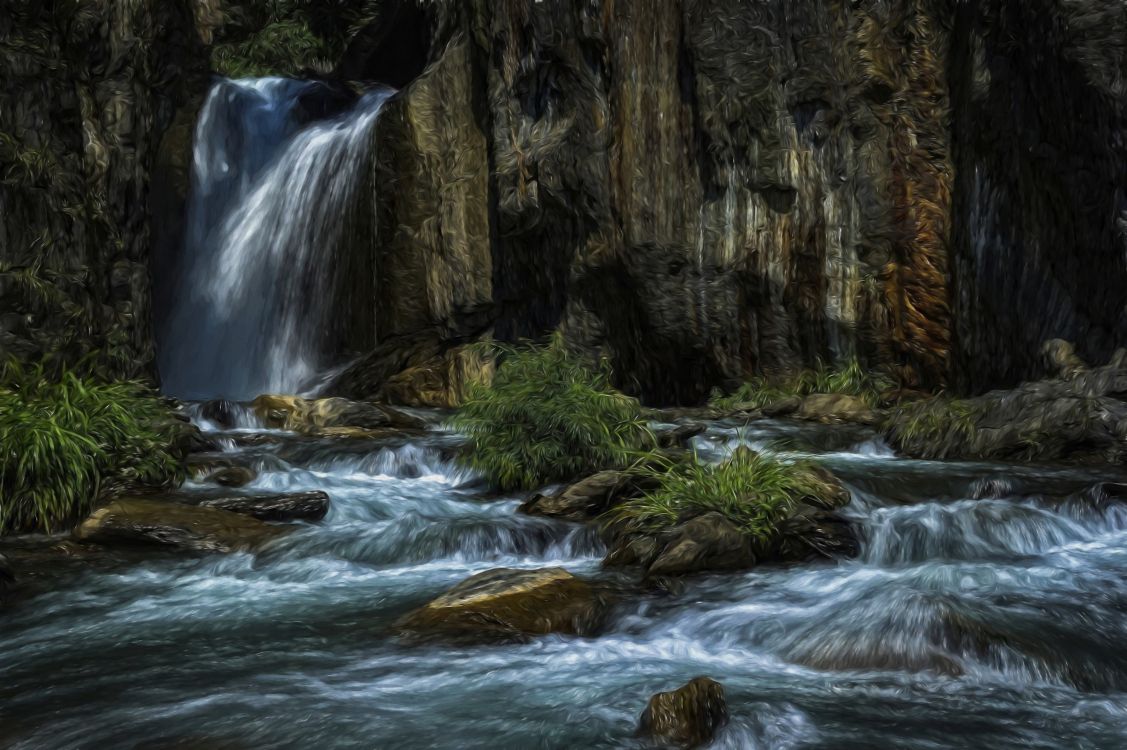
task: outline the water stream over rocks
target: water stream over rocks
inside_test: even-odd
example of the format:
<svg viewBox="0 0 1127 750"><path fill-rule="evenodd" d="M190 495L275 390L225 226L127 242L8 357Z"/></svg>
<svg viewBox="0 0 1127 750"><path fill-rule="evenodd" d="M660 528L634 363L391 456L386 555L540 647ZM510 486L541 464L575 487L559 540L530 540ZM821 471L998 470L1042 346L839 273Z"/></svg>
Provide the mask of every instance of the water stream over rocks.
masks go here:
<svg viewBox="0 0 1127 750"><path fill-rule="evenodd" d="M732 719L716 746L736 748L1120 748L1127 742L1127 567L1127 510L1084 494L1095 482L1119 478L1107 471L902 460L864 433L786 423L715 424L695 441L702 455L720 457L741 443L819 457L850 485L864 546L858 559L685 579L670 590L639 586L634 573L601 571L602 544L587 527L516 514L519 497L488 497L449 460L457 436L438 430L410 439L333 441L274 432L270 443L240 448L237 436L262 431L243 414L244 426L218 436L226 454L247 459L260 473L247 491L325 490L333 499L330 514L254 555L146 558L140 563L65 578L5 613L0 644L0 744L17 748L205 747L554 748L635 747L634 728L648 697L703 673L724 683ZM406 644L388 631L397 618L475 572L498 567L551 567L603 580L623 591L606 632L591 638L547 636L519 645Z"/></svg>

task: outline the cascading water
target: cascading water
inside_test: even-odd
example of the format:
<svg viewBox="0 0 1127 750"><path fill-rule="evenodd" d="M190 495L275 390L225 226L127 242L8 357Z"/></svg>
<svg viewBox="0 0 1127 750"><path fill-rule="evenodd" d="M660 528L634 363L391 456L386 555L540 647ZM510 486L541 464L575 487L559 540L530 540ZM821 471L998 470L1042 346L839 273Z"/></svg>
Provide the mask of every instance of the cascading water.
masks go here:
<svg viewBox="0 0 1127 750"><path fill-rule="evenodd" d="M333 505L324 523L302 527L256 556L157 559L112 573L95 573L51 589L6 616L0 647L0 745L24 748L148 747L627 748L647 697L704 673L724 683L732 718L714 748L850 748L1119 748L1127 746L1127 619L1127 510L1077 490L1119 476L1091 470L908 461L893 457L868 434L845 436L841 429L763 422L747 428L718 423L696 441L699 454L717 459L748 444L821 460L851 486L863 544L860 558L691 579L661 595L629 578L610 629L596 638L548 637L502 646L400 643L394 636L394 620L470 574L495 567L561 566L622 589L623 575L598 570L602 547L593 529L518 514L516 497L482 497L448 461L458 436L445 433L356 444L271 433L274 445L227 443L225 458L253 465L259 476L245 492L325 490ZM257 428L248 412L234 430L211 438ZM1054 489L1051 497L1029 496L1023 486Z"/></svg>
<svg viewBox="0 0 1127 750"><path fill-rule="evenodd" d="M368 92L345 113L302 126L302 104L317 97L322 83L269 78L217 82L206 101L196 131L187 234L160 340L159 364L165 391L180 398L251 398L263 392L297 392L319 371L331 365L323 349L337 277L335 255L350 204L363 177L371 131L389 91Z"/></svg>

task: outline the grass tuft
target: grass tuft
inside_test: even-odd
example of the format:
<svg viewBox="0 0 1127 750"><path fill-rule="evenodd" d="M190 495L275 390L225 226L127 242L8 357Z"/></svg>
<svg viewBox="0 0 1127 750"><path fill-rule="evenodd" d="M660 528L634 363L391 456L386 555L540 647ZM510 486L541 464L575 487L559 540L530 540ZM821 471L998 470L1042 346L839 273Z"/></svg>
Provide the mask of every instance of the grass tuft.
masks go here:
<svg viewBox="0 0 1127 750"><path fill-rule="evenodd" d="M978 408L970 400L939 397L901 406L888 417L887 434L894 446L909 454L941 459L965 454L976 434L976 423L979 416Z"/></svg>
<svg viewBox="0 0 1127 750"><path fill-rule="evenodd" d="M730 395L715 390L709 403L711 407L720 410L729 410L737 408L760 408L791 397L802 397L812 394L840 394L858 397L871 407L879 406L881 394L894 386L892 380L882 374L866 371L855 357L840 366L831 368L820 362L814 370L802 370L785 376L757 377L747 381Z"/></svg>
<svg viewBox="0 0 1127 750"><path fill-rule="evenodd" d="M548 347L497 347L502 360L490 386L472 385L466 401L451 423L470 437L471 449L462 460L500 490L532 489L551 482L567 480L601 469L626 466L639 452L655 444L638 402L613 388L606 366L592 367L566 351L558 340Z"/></svg>
<svg viewBox="0 0 1127 750"><path fill-rule="evenodd" d="M66 371L57 377L48 377L42 368L10 364L2 372L0 391L0 533L35 531L53 532L89 512L102 489L110 483L167 486L182 480L183 468L171 449L174 425L163 402L145 386L134 382L101 382Z"/></svg>
<svg viewBox="0 0 1127 750"><path fill-rule="evenodd" d="M740 448L727 461L716 464L703 463L695 457L689 462L659 464L637 470L650 473L661 483L658 489L614 509L607 518L612 523L621 523L634 530L645 532L661 532L694 517L713 512L721 513L758 545L767 546L780 535L783 522L790 518L802 498L821 497L827 495L827 485L806 462L785 460Z"/></svg>

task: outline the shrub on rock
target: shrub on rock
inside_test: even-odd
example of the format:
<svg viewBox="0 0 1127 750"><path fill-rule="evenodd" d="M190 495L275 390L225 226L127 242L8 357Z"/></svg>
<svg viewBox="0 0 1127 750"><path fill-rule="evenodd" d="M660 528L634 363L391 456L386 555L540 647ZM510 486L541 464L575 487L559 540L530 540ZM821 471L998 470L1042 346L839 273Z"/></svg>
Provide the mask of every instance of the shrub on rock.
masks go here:
<svg viewBox="0 0 1127 750"><path fill-rule="evenodd" d="M571 479L605 469L624 467L639 451L653 446L654 440L637 401L612 388L606 368L591 367L569 353L558 342L546 348L505 349L503 361L489 386L474 387L452 424L470 437L470 449L462 460L500 490L532 489L547 483Z"/></svg>
<svg viewBox="0 0 1127 750"><path fill-rule="evenodd" d="M705 464L696 459L667 466L663 472L653 471L661 486L618 507L606 515L612 548L606 564L643 564L649 575L674 575L709 570L728 570L752 567L757 561L801 559L812 555L845 553L851 549L849 527L832 513L849 502L849 495L828 472L815 465L784 460L740 448L725 463Z"/></svg>

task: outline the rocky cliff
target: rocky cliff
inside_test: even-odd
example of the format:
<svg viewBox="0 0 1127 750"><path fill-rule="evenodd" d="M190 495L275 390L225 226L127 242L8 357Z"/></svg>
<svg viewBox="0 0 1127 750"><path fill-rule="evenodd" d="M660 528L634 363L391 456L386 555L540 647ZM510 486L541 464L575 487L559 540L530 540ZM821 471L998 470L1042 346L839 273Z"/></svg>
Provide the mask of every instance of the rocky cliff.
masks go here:
<svg viewBox="0 0 1127 750"><path fill-rule="evenodd" d="M611 358L626 387L655 402L699 401L710 388L761 371L853 355L894 368L907 384L931 387L953 383L971 391L1035 375L1039 343L1055 334L1077 340L1086 355L1100 358L1125 339L1123 224L1122 87L1124 12L1077 0L1017 4L998 2L706 1L511 2L438 3L430 68L401 94L378 128L373 198L375 228L366 236L379 298L374 317L380 362L395 361L396 339L416 347L418 335L462 341L472 327L509 340L561 329L574 344ZM360 368L344 384L355 394L383 381L385 370Z"/></svg>
<svg viewBox="0 0 1127 750"><path fill-rule="evenodd" d="M297 18L321 40L301 52L329 50L339 61L315 64L320 74L403 85L376 127L367 189L353 213L349 284L339 301L351 351L370 353L337 384L347 394L443 404L481 364L462 345L482 338L519 339L561 331L573 345L610 358L624 387L656 403L700 401L711 389L761 371L850 356L889 367L908 385L979 390L1037 375L1039 343L1055 336L1076 340L1081 355L1100 362L1127 339L1123 111L1127 9L1094 0L894 0L584 0L578 3L513 0L364 0L330 3L212 3L152 3L85 11L76 24L27 2L4 31L7 79L33 82L4 88L5 175L0 255L4 260L5 340L27 348L42 328L130 354L130 363L148 363L152 344L146 312L149 196L175 218L178 194L150 190L156 138L189 132L200 67L249 33L254 54ZM82 300L69 319L13 296L29 269L47 290L74 290ZM42 122L52 122L54 152L81 181L56 186L32 157ZM72 221L66 207L36 200L44 194L57 203L78 195L105 209L105 219ZM91 270L72 283L33 262L40 254ZM21 50L39 37L54 46L39 59ZM163 161L176 179L179 149L168 148ZM53 256L36 248L45 231L59 247Z"/></svg>
<svg viewBox="0 0 1127 750"><path fill-rule="evenodd" d="M0 18L0 351L29 359L55 354L70 362L96 352L96 364L114 375L150 375L154 347L150 324L150 191L161 140L181 104L207 85L204 3L158 0L123 3L8 0Z"/></svg>

